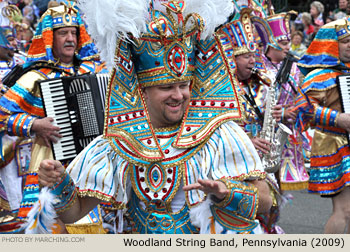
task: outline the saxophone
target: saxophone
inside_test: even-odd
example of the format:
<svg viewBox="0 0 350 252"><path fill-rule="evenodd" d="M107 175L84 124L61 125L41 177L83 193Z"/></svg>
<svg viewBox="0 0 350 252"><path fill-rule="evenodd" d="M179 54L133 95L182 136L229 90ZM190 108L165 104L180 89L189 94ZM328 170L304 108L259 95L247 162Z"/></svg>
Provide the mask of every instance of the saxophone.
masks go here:
<svg viewBox="0 0 350 252"><path fill-rule="evenodd" d="M282 151L288 137L292 132L287 126L275 120L272 115L272 108L276 105L278 101L277 96L277 90L279 90L281 84L288 81L289 75L292 65L295 60L292 55L287 55L282 64L277 74L274 82L270 85L266 99L267 100L264 118L263 127L260 134L260 137L270 142L271 144L271 148L269 153L263 155L262 160L262 164L265 171L269 173L273 173L277 172L280 166L282 157Z"/></svg>

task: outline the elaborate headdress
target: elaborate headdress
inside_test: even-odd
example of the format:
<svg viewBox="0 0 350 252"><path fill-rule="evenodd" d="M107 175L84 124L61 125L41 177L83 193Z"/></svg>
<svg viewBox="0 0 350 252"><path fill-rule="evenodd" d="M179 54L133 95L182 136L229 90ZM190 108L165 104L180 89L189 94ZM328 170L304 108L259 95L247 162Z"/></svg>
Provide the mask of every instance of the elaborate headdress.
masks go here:
<svg viewBox="0 0 350 252"><path fill-rule="evenodd" d="M290 41L291 37L290 26L290 18L292 14L298 14L294 11L290 11L286 13L282 13L271 15L265 18L257 17L252 17L253 24L254 24L263 44L264 44L265 50L269 45L279 50L282 50L277 42L284 40Z"/></svg>
<svg viewBox="0 0 350 252"><path fill-rule="evenodd" d="M252 9L252 15L257 16L264 18L264 17L268 16L269 10L268 11L269 6L268 5L265 1L257 0L232 0L233 4L234 2L236 13L236 17L233 19L237 19L239 18L239 14L244 8L248 8Z"/></svg>
<svg viewBox="0 0 350 252"><path fill-rule="evenodd" d="M12 38L10 37L16 38L16 31L14 27L15 20L18 15L21 15L21 12L16 5L7 5L1 9L1 13L0 14L3 19L7 19L8 23L5 25L1 25L2 31L2 35L6 37L6 41L5 42L2 38L1 41L1 46L12 49L7 39ZM5 46L6 42L8 44Z"/></svg>
<svg viewBox="0 0 350 252"><path fill-rule="evenodd" d="M235 65L235 56L251 52L255 54L256 61L255 68L262 72L267 72L263 61L261 55L262 52L259 51L257 45L257 39L251 19L252 9L248 8L242 8L240 12L237 20L230 21L223 25L216 31L215 35L220 45L222 45L222 49L223 57L227 65Z"/></svg>
<svg viewBox="0 0 350 252"><path fill-rule="evenodd" d="M336 32L338 40L338 41L349 36L350 36L350 23L348 19L344 19L344 24L335 25Z"/></svg>
<svg viewBox="0 0 350 252"><path fill-rule="evenodd" d="M7 49L11 49L11 46L7 38L5 31L1 26L0 28L0 46Z"/></svg>
<svg viewBox="0 0 350 252"><path fill-rule="evenodd" d="M210 37L216 27L225 22L234 9L231 0L221 1L219 6L215 0L162 1L162 11L154 8L156 1L142 0L135 0L131 2L106 0L95 1L91 0L81 0L79 6L85 15L89 31L101 53L101 57L109 67L113 67L107 98L104 136L110 139L111 144L116 151L126 158L142 164L146 161L153 161L162 160L165 156L160 147L154 133L141 91L141 87L164 84L184 80L192 80L192 92L190 105L186 112L176 139L173 145L179 148L185 148L199 146L209 138L213 131L225 121L239 119L241 115L241 108L236 93L234 77L229 74L220 54L218 45L213 38L199 42L199 36Z"/></svg>
<svg viewBox="0 0 350 252"><path fill-rule="evenodd" d="M204 27L204 20L197 14L191 14L185 17L181 16L186 5L183 1L175 2L176 1L166 4L166 14L155 10L151 11L151 20L146 27L146 31L139 39L135 39L131 51L139 84L142 87L171 83L178 81L184 81L193 79L194 66L195 62L194 39L194 34L200 34ZM172 14L178 15L177 20Z"/></svg>
<svg viewBox="0 0 350 252"><path fill-rule="evenodd" d="M28 51L27 62L42 60L46 61L50 63L55 63L52 49L53 43L53 33L54 29L73 26L78 28L78 42L76 55L77 59L86 60L97 57L97 52L93 43L87 32L75 3L76 2L66 2L61 2L60 6L48 9L42 16L38 25L32 41L32 44Z"/></svg>
<svg viewBox="0 0 350 252"><path fill-rule="evenodd" d="M299 60L298 65L301 72L305 75L311 71L316 68L327 68L336 66L342 63L339 58L339 50L338 41L350 35L349 23L350 24L349 19L340 19L329 23L321 27L316 36L308 48L306 52L303 57Z"/></svg>
<svg viewBox="0 0 350 252"><path fill-rule="evenodd" d="M233 46L233 53L235 56L247 53L256 51L256 46L252 24L250 18L251 9L245 8L240 12L240 16L238 20L233 21L226 24L217 31L216 36L220 37L224 36Z"/></svg>

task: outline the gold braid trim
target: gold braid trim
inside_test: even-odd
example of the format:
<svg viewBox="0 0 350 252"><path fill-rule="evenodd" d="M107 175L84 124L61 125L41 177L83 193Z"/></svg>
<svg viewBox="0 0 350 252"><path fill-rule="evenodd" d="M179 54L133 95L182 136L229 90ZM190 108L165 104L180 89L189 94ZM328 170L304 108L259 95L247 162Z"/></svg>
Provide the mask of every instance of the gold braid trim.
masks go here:
<svg viewBox="0 0 350 252"><path fill-rule="evenodd" d="M102 223L102 219L101 209L100 205L98 205L98 209L99 221L95 223L86 223L78 221L77 223L71 224L65 224L67 230L69 234L105 234L107 233L103 227Z"/></svg>
<svg viewBox="0 0 350 252"><path fill-rule="evenodd" d="M216 180L219 181L223 182L226 186L228 190L242 189L242 191L250 190L257 195L256 196L257 201L256 204L256 209L258 208L258 204L259 194L258 189L253 185L249 185L249 186L242 184L237 184L230 182L228 178L223 178L223 179ZM228 193L223 200L219 202L215 202L215 205L222 208L225 208L231 200L231 193ZM255 219L255 216L254 217Z"/></svg>
<svg viewBox="0 0 350 252"><path fill-rule="evenodd" d="M250 171L250 172L246 174L242 174L238 176L234 177L226 177L226 179L232 179L230 180L240 181L242 182L247 180L256 179L261 180L266 178L266 172L265 172L258 170L253 170L255 171Z"/></svg>
<svg viewBox="0 0 350 252"><path fill-rule="evenodd" d="M77 192L77 187L76 189L75 187L74 192L75 190L73 198L69 204L68 204L63 208L59 210L57 210L55 211L59 214L68 210L74 205L78 197Z"/></svg>
<svg viewBox="0 0 350 252"><path fill-rule="evenodd" d="M113 200L111 196L107 196L99 192L95 191L79 191L78 189L78 193L77 193L80 198L85 197L91 197L96 198L104 202L107 202L112 204L112 207L108 209L115 210L121 210L126 208L126 204L122 203L119 203L114 200Z"/></svg>

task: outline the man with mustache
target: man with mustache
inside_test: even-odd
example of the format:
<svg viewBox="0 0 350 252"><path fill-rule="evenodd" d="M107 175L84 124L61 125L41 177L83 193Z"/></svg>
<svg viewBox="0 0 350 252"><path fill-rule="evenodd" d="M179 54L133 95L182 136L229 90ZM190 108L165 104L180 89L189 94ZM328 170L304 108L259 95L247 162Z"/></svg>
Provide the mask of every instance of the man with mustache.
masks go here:
<svg viewBox="0 0 350 252"><path fill-rule="evenodd" d="M39 85L36 81L67 76L81 75L88 73L95 73L101 70L101 64L93 59L98 59L98 55L77 9L73 3L66 2L59 6L48 9L41 18L41 22L39 22L33 42L28 52L27 61L23 68L30 67L35 64L41 64L35 70L31 70L19 78L16 82L0 99L0 122L1 134L10 136L14 136L23 138L28 142L34 142L32 149L47 150L44 148L50 148L51 142L56 142L61 136L59 127L55 126L54 118L45 117ZM29 162L40 162L40 155L30 159L30 147L29 149L29 156L21 161L18 173L26 179L26 184L24 188L22 206L26 206L19 210L18 217L22 219L26 218L28 212L35 201L32 189L37 181L36 172L29 169ZM12 204L18 209L21 198ZM11 181L9 173L5 173L6 181ZM25 149L19 149L19 155Z"/></svg>
<svg viewBox="0 0 350 252"><path fill-rule="evenodd" d="M221 46L214 38L199 41L199 34L214 33L215 27L226 21L233 10L224 12L232 6L232 1L222 1L213 10L206 0L201 0L202 10L192 1L163 1L163 9L157 9L146 1L138 0L123 5L124 1L120 1L113 13L106 11L114 6L116 1L102 0L97 2L92 0L81 3L90 31L106 60L113 69L105 118L105 128L104 135L95 139L65 170L60 163L54 160L45 160L40 164L39 175L40 183L50 188L51 192L61 201L53 206L63 222L68 223L76 221L100 201L110 202L114 208L119 209L116 224L121 232L156 234L211 233L261 233L261 227L255 218L257 213L268 211L272 203L265 177L265 173L261 172L261 161L252 143L242 129L233 121L241 119L239 98L235 95L236 81L220 54ZM130 8L129 19L123 21L129 24L134 36L120 40L123 33L130 35L130 30L119 30L120 18L117 14L119 9ZM97 17L102 16L114 25L106 28ZM107 48L106 43L112 40L117 41L115 48ZM137 33L131 27L147 28L147 32ZM204 24L214 28L210 32L204 28ZM152 15L144 15L150 6ZM165 21L163 26L155 25ZM142 20L134 20L136 15ZM152 17L149 21L142 17ZM192 20L190 24L182 20ZM230 82L229 75L234 82Z"/></svg>

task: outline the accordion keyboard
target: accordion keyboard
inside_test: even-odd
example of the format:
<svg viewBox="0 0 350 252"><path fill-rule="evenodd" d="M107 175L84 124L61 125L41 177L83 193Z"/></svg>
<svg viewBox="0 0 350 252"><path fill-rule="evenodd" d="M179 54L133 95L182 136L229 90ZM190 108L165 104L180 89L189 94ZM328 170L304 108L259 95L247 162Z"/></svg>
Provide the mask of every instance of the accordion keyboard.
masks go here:
<svg viewBox="0 0 350 252"><path fill-rule="evenodd" d="M341 76L337 76L337 81L339 93L342 109L344 113L350 113L350 75L339 75ZM349 133L345 134L347 135L348 142L350 143L350 137Z"/></svg>
<svg viewBox="0 0 350 252"><path fill-rule="evenodd" d="M46 116L54 118L54 124L61 128L60 133L63 137L56 143L52 143L54 158L62 162L71 160L95 138L103 133L104 113L104 106L107 86L109 78L107 74L97 74L95 75L85 75L70 77L64 77L50 80L40 81L40 85Z"/></svg>
<svg viewBox="0 0 350 252"><path fill-rule="evenodd" d="M71 121L74 122L76 120L75 115L69 113L68 105L66 100L64 96L64 89L63 84L61 80L51 80L53 81L48 81L41 84L41 90L43 98L44 108L46 112L47 117L51 117L54 118L54 125L60 127L60 133L63 137L57 140L57 142L52 144L53 150L55 154L55 159L60 160L64 160L74 158L77 154L76 150L74 147L74 140L72 128Z"/></svg>

